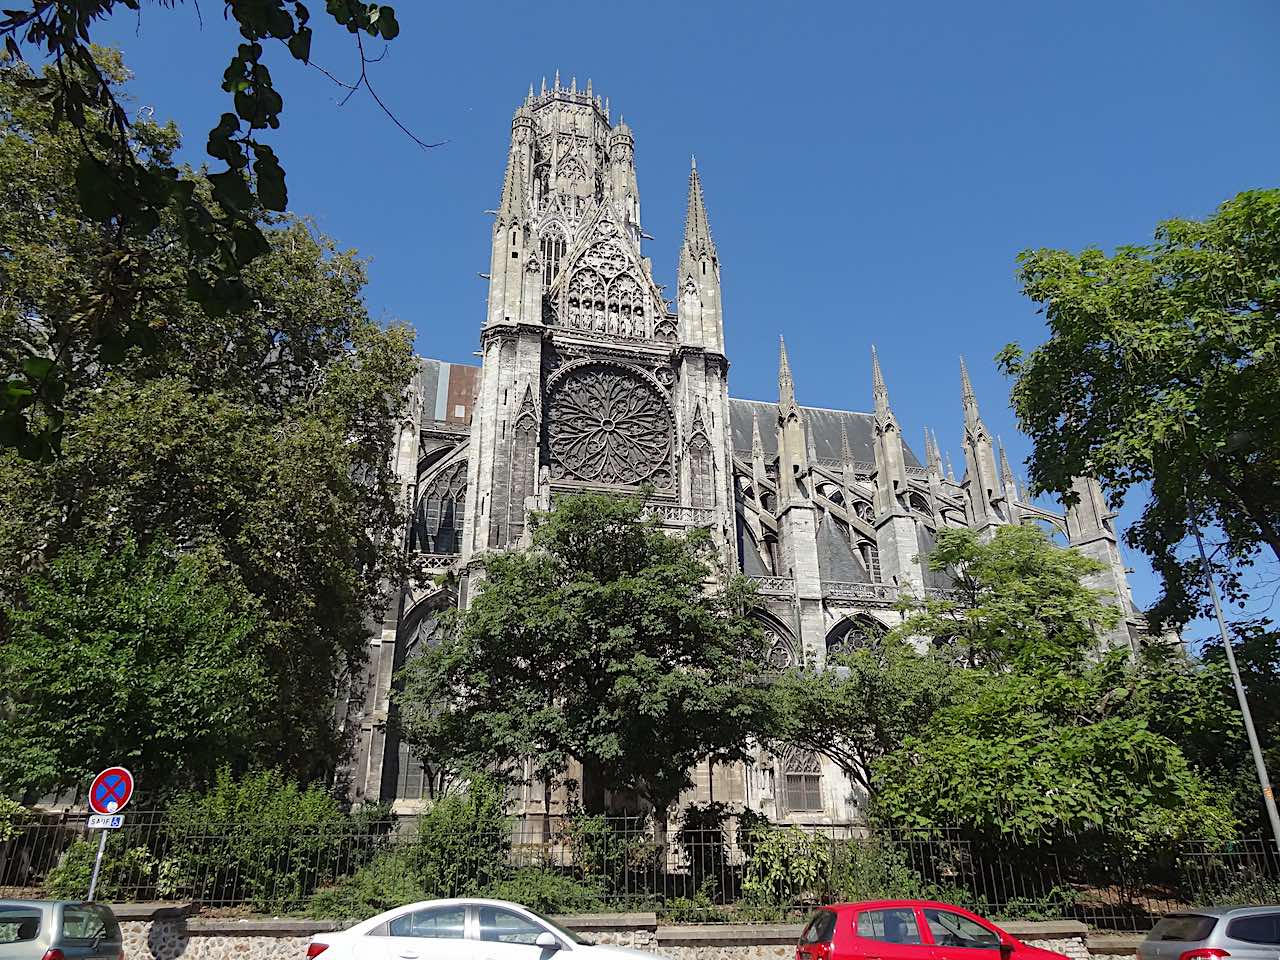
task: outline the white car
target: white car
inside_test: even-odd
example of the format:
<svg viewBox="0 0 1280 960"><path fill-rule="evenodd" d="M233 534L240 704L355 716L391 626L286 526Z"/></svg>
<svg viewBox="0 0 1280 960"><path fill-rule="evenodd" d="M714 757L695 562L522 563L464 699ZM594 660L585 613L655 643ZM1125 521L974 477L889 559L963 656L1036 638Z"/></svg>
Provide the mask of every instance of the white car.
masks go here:
<svg viewBox="0 0 1280 960"><path fill-rule="evenodd" d="M395 908L341 931L313 936L307 951L308 960L508 960L547 960L561 951L572 953L572 960L634 960L639 957L654 960L656 953L628 948L586 944L576 936L519 904L487 899L452 899L421 902Z"/></svg>

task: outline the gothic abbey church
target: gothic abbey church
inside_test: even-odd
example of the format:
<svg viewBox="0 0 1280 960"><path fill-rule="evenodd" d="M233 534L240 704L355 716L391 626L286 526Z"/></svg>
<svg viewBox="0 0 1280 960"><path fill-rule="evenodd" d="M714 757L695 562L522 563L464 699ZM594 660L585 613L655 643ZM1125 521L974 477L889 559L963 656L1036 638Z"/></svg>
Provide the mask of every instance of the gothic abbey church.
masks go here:
<svg viewBox="0 0 1280 960"><path fill-rule="evenodd" d="M517 108L493 229L487 312L480 330L480 366L421 360L394 456L414 518L406 541L437 573L451 568L458 577L401 588L391 600L388 618L371 639L368 672L343 709L354 744L353 791L359 799L386 799L409 811L424 797L423 767L398 743L388 719L394 671L432 636L441 609L467 602L468 579L486 552L522 546L529 513L572 491L653 489L652 511L670 528L709 527L727 560L757 581L772 663L822 668L829 652L861 643L899 620L892 606L901 591L926 592L948 586L919 561L943 526L966 526L985 533L1002 524L1043 523L1106 567L1090 585L1109 590L1126 614L1107 642L1128 645L1144 625L1132 605L1111 517L1095 483L1078 481L1079 505L1061 515L1030 503L985 427L963 362L959 372L964 456L959 480L926 433L923 464L903 438L874 350L870 413L802 407L783 346L776 402L741 400L730 396L719 261L698 170L689 172L686 226L669 302L644 254L633 131L600 98L557 82ZM857 820L859 798L847 778L812 755L797 753L738 768L698 770L694 797L748 805L777 822L845 823ZM531 784L518 800L524 814L554 813L563 796Z"/></svg>

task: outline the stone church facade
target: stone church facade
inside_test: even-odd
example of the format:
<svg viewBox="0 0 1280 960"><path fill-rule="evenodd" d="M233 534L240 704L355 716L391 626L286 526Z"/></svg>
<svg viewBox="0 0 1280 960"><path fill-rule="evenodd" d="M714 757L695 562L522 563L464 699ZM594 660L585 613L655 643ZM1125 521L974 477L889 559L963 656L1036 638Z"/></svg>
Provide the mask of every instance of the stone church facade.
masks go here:
<svg viewBox="0 0 1280 960"><path fill-rule="evenodd" d="M927 432L922 463L903 437L874 348L869 413L801 406L785 347L781 344L777 399L769 402L731 398L719 261L697 166L689 174L687 215L673 289L663 288L645 256L633 132L591 90L557 81L528 96L515 113L501 194L493 225L487 315L480 330L480 366L421 360L394 455L413 518L405 543L433 571L457 576L395 587L386 621L372 634L368 667L343 709L353 744L352 789L357 799L385 799L412 811L429 790L422 767L395 739L390 697L394 672L430 638L442 610L469 602L489 553L526 544L528 513L576 491L652 489L650 509L669 529L709 528L727 564L755 579L763 602L759 612L773 666L822 668L829 654L876 637L899 620L892 606L901 594L947 590L947 580L921 564L939 529L966 526L987 535L1001 524L1040 523L1106 566L1091 585L1109 590L1126 615L1106 641L1133 644L1145 626L1131 601L1113 523L1096 483L1080 480L1078 506L1058 514L1030 502L984 424L963 360L959 368L964 453L960 480ZM857 821L859 798L847 778L815 756L796 753L743 767L698 770L690 800L719 800L749 806L781 822L842 823ZM525 815L554 814L563 808L564 792L531 783L517 800Z"/></svg>

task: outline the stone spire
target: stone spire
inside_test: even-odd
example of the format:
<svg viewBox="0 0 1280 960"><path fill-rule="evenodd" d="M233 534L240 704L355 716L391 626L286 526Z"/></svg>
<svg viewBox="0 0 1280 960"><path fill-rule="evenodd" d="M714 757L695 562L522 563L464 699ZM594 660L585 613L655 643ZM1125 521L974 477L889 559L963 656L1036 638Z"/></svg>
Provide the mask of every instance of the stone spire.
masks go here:
<svg viewBox="0 0 1280 960"><path fill-rule="evenodd" d="M1007 456L1004 444L1000 440L1000 448L999 461L1007 520L1011 523L1019 523L1021 519L1021 510L1017 502L1017 490L1015 478Z"/></svg>
<svg viewBox="0 0 1280 960"><path fill-rule="evenodd" d="M753 409L752 418L752 449L751 454L753 487L757 503L763 508L765 501L765 485L767 481L767 470L757 413Z"/></svg>
<svg viewBox="0 0 1280 960"><path fill-rule="evenodd" d="M945 457L946 471L946 478L950 483L955 484L956 480L954 468L948 451L944 456Z"/></svg>
<svg viewBox="0 0 1280 960"><path fill-rule="evenodd" d="M960 360L962 400L964 411L964 450L966 473L963 483L966 491L967 518L970 525L981 536L989 536L993 526L1004 522L998 504L1003 498L1003 490L997 468L993 442L979 413L977 401L965 362L962 356Z"/></svg>
<svg viewBox="0 0 1280 960"><path fill-rule="evenodd" d="M872 363L873 396L876 415L877 419L888 419L892 417L887 390L880 365L876 348L873 343L871 347Z"/></svg>
<svg viewBox="0 0 1280 960"><path fill-rule="evenodd" d="M779 458L778 477L780 502L788 502L798 499L808 500L808 493L801 480L808 475L810 465L808 452L810 445L803 412L796 401L795 388L784 341L780 338L779 395L778 404L778 454Z"/></svg>
<svg viewBox="0 0 1280 960"><path fill-rule="evenodd" d="M813 464L817 462L817 456L815 442L812 427L806 420L805 425L806 451L809 463Z"/></svg>
<svg viewBox="0 0 1280 960"><path fill-rule="evenodd" d="M681 253L683 266L685 257L692 261L708 260L718 272L718 258L711 232L702 188L696 164L696 159L691 158L691 168L689 176L687 209L683 244Z"/></svg>
<svg viewBox="0 0 1280 960"><path fill-rule="evenodd" d="M1113 648L1131 646L1132 642L1126 620L1135 613L1125 568L1113 523L1116 513L1109 508L1098 482L1090 477L1076 477L1071 484L1077 502L1065 511L1069 546L1102 564L1103 570L1083 578L1082 582L1090 588L1105 591L1107 601L1120 609L1123 618L1104 637L1105 645Z"/></svg>
<svg viewBox="0 0 1280 960"><path fill-rule="evenodd" d="M936 473L941 478L942 472L941 459L937 445L936 438L930 429L925 428L925 445L927 473L931 476Z"/></svg>
<svg viewBox="0 0 1280 960"><path fill-rule="evenodd" d="M901 496L905 494L908 486L905 465L905 456L899 427L890 407L888 392L874 345L872 351L872 372L875 413L876 506L877 518L902 511Z"/></svg>
<svg viewBox="0 0 1280 960"><path fill-rule="evenodd" d="M1017 489L1015 477L1009 461L1007 457L1006 448L1002 441L1000 441L1000 451L999 458L1002 482L1007 496L1012 497L1017 497Z"/></svg>
<svg viewBox="0 0 1280 960"><path fill-rule="evenodd" d="M780 417L786 416L794 409L798 415L799 409L795 397L795 389L784 338L780 336L779 396L778 407Z"/></svg>
<svg viewBox="0 0 1280 960"><path fill-rule="evenodd" d="M723 320L718 256L711 234L703 191L695 161L691 162L685 230L678 263L679 303L678 307L682 343L718 353L724 353Z"/></svg>
<svg viewBox="0 0 1280 960"><path fill-rule="evenodd" d="M523 172L521 166L519 151L513 146L507 165L495 228L501 228L524 222L527 214Z"/></svg>

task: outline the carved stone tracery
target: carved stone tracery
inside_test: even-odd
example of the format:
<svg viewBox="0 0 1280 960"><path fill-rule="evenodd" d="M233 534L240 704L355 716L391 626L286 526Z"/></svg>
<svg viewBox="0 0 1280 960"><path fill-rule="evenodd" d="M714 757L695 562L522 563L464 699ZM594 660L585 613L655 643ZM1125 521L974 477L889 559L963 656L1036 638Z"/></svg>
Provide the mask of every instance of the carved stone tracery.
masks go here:
<svg viewBox="0 0 1280 960"><path fill-rule="evenodd" d="M636 371L609 364L592 363L571 368L554 387L547 403L547 434L552 480L572 479L610 485L636 485L647 481L662 489L672 486L672 417L668 405L658 389Z"/></svg>

